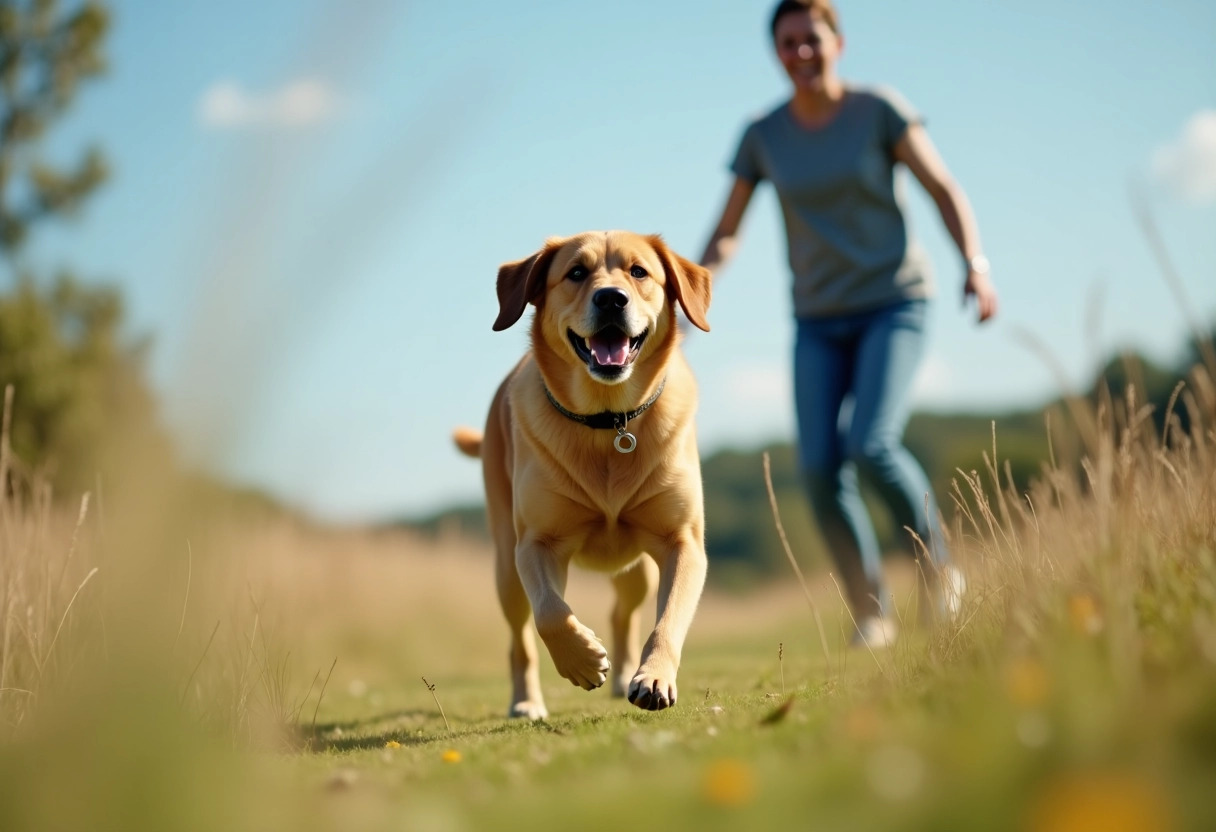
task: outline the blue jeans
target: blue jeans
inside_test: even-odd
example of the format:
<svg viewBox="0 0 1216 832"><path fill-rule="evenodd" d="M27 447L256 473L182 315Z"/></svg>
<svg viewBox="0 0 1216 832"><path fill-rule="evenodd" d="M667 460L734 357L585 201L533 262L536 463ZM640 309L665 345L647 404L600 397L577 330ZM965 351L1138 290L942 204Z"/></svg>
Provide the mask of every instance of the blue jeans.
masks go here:
<svg viewBox="0 0 1216 832"><path fill-rule="evenodd" d="M844 584L844 590L856 618L885 613L887 605L875 532L859 491L859 475L874 487L892 512L896 526L912 550L912 539L903 529L911 527L929 548L934 565L941 566L947 560L938 523L938 507L923 469L901 443L908 414L907 399L924 349L926 300L910 300L867 312L824 318L798 320L795 353L795 394L800 437L799 462L816 520Z"/></svg>

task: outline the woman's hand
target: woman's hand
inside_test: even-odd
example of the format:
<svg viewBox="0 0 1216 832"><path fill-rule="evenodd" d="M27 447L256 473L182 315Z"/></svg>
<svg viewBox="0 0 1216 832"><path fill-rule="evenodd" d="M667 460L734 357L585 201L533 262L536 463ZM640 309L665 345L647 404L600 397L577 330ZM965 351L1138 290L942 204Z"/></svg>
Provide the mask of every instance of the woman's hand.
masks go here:
<svg viewBox="0 0 1216 832"><path fill-rule="evenodd" d="M981 272L969 268L963 289L963 302L965 306L970 298L974 296L977 304L978 312L978 320L981 324L995 316L998 308L998 297L994 286L987 271Z"/></svg>
<svg viewBox="0 0 1216 832"><path fill-rule="evenodd" d="M982 251L974 215L964 192L954 181L923 126L912 123L894 147L895 158L906 165L936 204L946 227L961 254ZM998 304L996 291L986 269L982 271L969 267L964 285L963 304L974 296L977 303L980 323L986 321L996 314Z"/></svg>
<svg viewBox="0 0 1216 832"><path fill-rule="evenodd" d="M713 232L699 261L700 265L710 270L716 280L718 272L733 255L737 246L737 237L740 224L757 184L736 176L721 214L720 219Z"/></svg>

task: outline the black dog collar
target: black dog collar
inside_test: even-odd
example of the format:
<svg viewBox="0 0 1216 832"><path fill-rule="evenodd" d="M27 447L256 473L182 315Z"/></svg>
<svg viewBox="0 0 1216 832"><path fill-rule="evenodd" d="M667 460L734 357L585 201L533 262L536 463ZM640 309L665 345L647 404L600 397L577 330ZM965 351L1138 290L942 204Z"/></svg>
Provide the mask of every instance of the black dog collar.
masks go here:
<svg viewBox="0 0 1216 832"><path fill-rule="evenodd" d="M666 378L664 377L654 394L645 402L637 408L628 412L603 411L599 413L587 415L575 413L567 409L558 402L546 385L542 384L546 396L554 408L565 417L593 429L614 429L618 435L614 441L615 448L622 453L630 453L636 448L637 442L636 437L627 431L628 423L650 408L657 400L665 388Z"/></svg>

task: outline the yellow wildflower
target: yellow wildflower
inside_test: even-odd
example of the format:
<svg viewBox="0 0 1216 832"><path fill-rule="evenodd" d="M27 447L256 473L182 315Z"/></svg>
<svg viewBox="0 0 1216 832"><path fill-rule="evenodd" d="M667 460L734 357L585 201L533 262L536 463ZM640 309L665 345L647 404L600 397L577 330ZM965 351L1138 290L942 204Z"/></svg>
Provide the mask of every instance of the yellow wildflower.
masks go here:
<svg viewBox="0 0 1216 832"><path fill-rule="evenodd" d="M1157 784L1133 774L1113 772L1090 772L1064 776L1049 784L1032 807L1029 828L1034 832L1167 832L1175 827L1169 802Z"/></svg>
<svg viewBox="0 0 1216 832"><path fill-rule="evenodd" d="M1103 619L1096 600L1093 596L1085 593L1072 594L1068 599L1068 617L1073 630L1081 634L1091 636L1097 635L1103 628Z"/></svg>
<svg viewBox="0 0 1216 832"><path fill-rule="evenodd" d="M1009 696L1015 705L1028 708L1040 706L1046 701L1050 690L1050 681L1047 672L1040 662L1030 657L1021 657L1013 661L1008 667L1006 673L1006 683Z"/></svg>
<svg viewBox="0 0 1216 832"><path fill-rule="evenodd" d="M750 767L744 762L733 759L721 759L712 763L706 771L703 784L704 796L709 803L720 806L731 807L746 805L754 799L756 788L755 777Z"/></svg>

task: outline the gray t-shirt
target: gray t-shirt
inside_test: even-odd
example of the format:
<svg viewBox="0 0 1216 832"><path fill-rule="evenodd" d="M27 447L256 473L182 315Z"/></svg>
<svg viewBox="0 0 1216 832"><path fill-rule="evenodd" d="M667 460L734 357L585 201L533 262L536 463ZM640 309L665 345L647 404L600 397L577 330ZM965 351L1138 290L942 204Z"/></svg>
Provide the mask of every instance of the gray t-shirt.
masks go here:
<svg viewBox="0 0 1216 832"><path fill-rule="evenodd" d="M849 86L835 118L819 129L798 125L786 104L748 125L730 168L737 177L756 183L767 179L773 183L781 206L787 233L795 313L800 318L847 314L877 308L903 299L924 298L932 294L931 266L924 251L909 234L894 174L894 147L911 123L921 123L921 117L896 93L887 89Z"/></svg>

